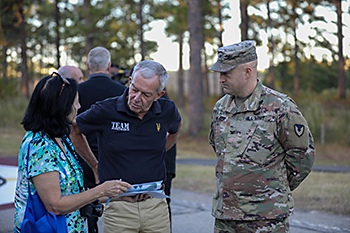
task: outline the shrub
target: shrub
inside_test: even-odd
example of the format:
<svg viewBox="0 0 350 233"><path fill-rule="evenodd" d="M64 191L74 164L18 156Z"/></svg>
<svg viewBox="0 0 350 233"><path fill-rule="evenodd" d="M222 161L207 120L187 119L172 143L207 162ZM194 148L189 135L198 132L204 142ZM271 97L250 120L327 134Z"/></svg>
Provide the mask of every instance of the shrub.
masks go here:
<svg viewBox="0 0 350 233"><path fill-rule="evenodd" d="M24 97L17 95L18 96L14 96L0 99L0 127L16 127L20 128L21 126L21 122L24 116L25 110L27 106L29 100Z"/></svg>

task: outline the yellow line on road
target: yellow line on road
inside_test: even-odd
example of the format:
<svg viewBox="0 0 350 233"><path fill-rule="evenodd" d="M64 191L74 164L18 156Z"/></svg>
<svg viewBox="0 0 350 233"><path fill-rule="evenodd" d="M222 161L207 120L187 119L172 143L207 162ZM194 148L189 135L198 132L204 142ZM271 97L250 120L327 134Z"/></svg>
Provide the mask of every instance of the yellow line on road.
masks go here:
<svg viewBox="0 0 350 233"><path fill-rule="evenodd" d="M17 180L17 178L5 178L6 181L13 181Z"/></svg>

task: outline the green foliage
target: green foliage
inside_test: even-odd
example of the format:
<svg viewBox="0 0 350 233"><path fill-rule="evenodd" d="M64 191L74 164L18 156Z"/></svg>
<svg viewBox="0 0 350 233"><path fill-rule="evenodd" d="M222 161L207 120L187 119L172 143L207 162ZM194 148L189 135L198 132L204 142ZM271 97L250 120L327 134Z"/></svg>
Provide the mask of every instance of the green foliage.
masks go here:
<svg viewBox="0 0 350 233"><path fill-rule="evenodd" d="M334 62L330 63L325 60L321 62L315 60L312 59L308 60L300 60L300 71L299 75L300 83L300 91L310 91L318 93L322 93L324 90L328 90L331 88L337 88L338 82L338 63ZM280 62L275 68L275 84L276 88L285 92L292 92L294 88L294 62ZM347 87L349 87L349 79L350 75L349 70L346 73L347 82Z"/></svg>
<svg viewBox="0 0 350 233"><path fill-rule="evenodd" d="M7 99L12 97L16 95L18 92L17 93L18 80L15 79L11 79L11 78L7 80L7 83L5 83L5 79L1 79L0 77L0 99Z"/></svg>
<svg viewBox="0 0 350 233"><path fill-rule="evenodd" d="M324 89L320 94L314 92L302 91L296 96L291 96L297 103L307 121L316 142L321 142L321 136L322 124L324 128L325 143L337 143L341 145L346 145L350 146L350 138L347 136L350 135L350 115L349 106L350 99L349 94L347 99L340 102L336 88Z"/></svg>
<svg viewBox="0 0 350 233"><path fill-rule="evenodd" d="M332 109L329 114L330 115L327 122L326 127L326 142L335 140L333 139L336 138L340 144L350 145L350 137L349 139L350 131L350 117L349 110L347 109L342 109L336 108L338 109Z"/></svg>
<svg viewBox="0 0 350 233"><path fill-rule="evenodd" d="M293 68L291 64L287 62L282 62L274 69L275 75L275 85L276 89L282 90L286 92L288 91L292 91L293 89L294 81L293 77L294 73L293 72ZM265 78L264 82L266 80ZM267 71L266 74L267 76Z"/></svg>
<svg viewBox="0 0 350 233"><path fill-rule="evenodd" d="M154 13L153 15L155 19L161 19L166 20L167 24L165 28L165 32L167 36L175 38L174 41L177 41L182 40L183 34L187 29L187 1L181 0L177 0L179 1L172 1L174 2L166 1L160 3L158 7L154 9Z"/></svg>
<svg viewBox="0 0 350 233"><path fill-rule="evenodd" d="M330 65L325 62L327 61L322 61L322 63L318 63L314 62L312 64L312 69L310 77L311 81L310 89L314 90L312 91L320 92L325 89L332 88L337 88L338 80L338 67L337 62L334 62Z"/></svg>
<svg viewBox="0 0 350 233"><path fill-rule="evenodd" d="M308 123L310 129L316 141L320 141L321 137L321 126L325 121L325 111L320 103L316 101L310 101L310 99L305 99L302 101L298 102L298 106Z"/></svg>
<svg viewBox="0 0 350 233"><path fill-rule="evenodd" d="M0 45L7 46L15 44L18 40L19 39L18 30L19 30L18 25L18 21L17 17L15 13L16 5L13 0L2 0L0 3Z"/></svg>
<svg viewBox="0 0 350 233"><path fill-rule="evenodd" d="M27 63L32 63L34 68L28 71L39 73L40 69L52 64L57 65L56 43L58 39L62 49L63 44L65 54L60 54L68 56L67 62L74 60L82 70L85 70L85 61L86 50L96 46L103 46L110 50L111 54L112 62L124 67L130 67L136 63L134 55L140 52L139 19L138 17L139 1L114 0L104 1L58 1L24 0L24 9L27 40L27 53L31 60ZM11 56L11 60L19 64L20 51L18 23L17 11L18 3L10 0L3 0L0 4L0 56L1 66L3 60ZM143 27L145 32L151 29L147 24L153 20L151 9L156 8L155 2L148 0L144 0L143 13L144 11ZM153 41L145 41L145 58L149 59L151 54L158 49L157 42ZM59 20L58 26L56 23L56 3L59 9ZM4 47L10 47L6 56L5 53Z"/></svg>
<svg viewBox="0 0 350 233"><path fill-rule="evenodd" d="M5 98L0 98L0 127L4 128L5 127L14 127L18 128L22 126L20 124L24 116L25 110L27 106L28 102L28 99L20 95L16 95L14 96L8 96Z"/></svg>
<svg viewBox="0 0 350 233"><path fill-rule="evenodd" d="M203 115L203 124L200 128L198 136L207 137L209 132L211 121L212 108L211 104L208 103L210 102L205 102L205 107ZM189 126L190 122L189 121L188 108L179 108L179 111L182 118L183 124L181 132L186 133L190 132L189 131Z"/></svg>

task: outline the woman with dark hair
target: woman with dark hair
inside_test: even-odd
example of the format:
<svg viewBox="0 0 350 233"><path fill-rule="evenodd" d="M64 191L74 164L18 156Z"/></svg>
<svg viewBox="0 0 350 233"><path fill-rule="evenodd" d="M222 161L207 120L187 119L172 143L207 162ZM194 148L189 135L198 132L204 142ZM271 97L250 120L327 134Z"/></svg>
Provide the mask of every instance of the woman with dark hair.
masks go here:
<svg viewBox="0 0 350 233"><path fill-rule="evenodd" d="M85 232L85 218L81 216L79 209L84 206L98 199L103 201L112 196L114 201L118 195L132 188L130 184L116 180L103 182L104 183L86 191L84 189L82 169L78 163L77 157L69 137L71 123L75 121L77 111L80 107L77 92L77 82L71 78L62 78L59 74L55 73L40 80L35 89L30 100L24 117L22 123L25 130L27 131L22 141L19 152L18 161L18 173L16 190L15 195L15 205L16 209L14 222L15 224L14 232L20 232L25 212L28 195L28 182L32 194L37 192L46 209L58 215L65 215L68 232Z"/></svg>

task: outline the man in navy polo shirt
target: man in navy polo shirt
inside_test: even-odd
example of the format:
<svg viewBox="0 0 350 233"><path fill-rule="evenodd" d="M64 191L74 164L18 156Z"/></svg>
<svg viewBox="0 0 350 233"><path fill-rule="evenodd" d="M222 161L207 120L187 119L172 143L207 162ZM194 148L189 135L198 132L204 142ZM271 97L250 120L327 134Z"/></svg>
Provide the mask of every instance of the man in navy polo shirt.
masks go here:
<svg viewBox="0 0 350 233"><path fill-rule="evenodd" d="M79 100L81 107L78 111L78 115L79 114L85 111L98 101L101 101L107 98L118 96L122 95L126 87L118 82L112 80L109 74L111 67L111 57L110 53L106 48L102 47L96 47L91 49L88 55L88 59L86 63L88 70L90 74L88 80L78 85ZM89 188L95 187L95 178L92 169L85 163L83 159L79 157L79 159L84 170L84 177L85 185ZM94 133L86 136L90 147L92 151L96 158L98 158L98 150L97 133Z"/></svg>
<svg viewBox="0 0 350 233"><path fill-rule="evenodd" d="M90 109L79 115L76 120L77 126L73 129L87 135L98 132L99 164L99 177L101 183L107 180L120 179L133 184L157 181L166 179L166 172L164 159L166 150L170 149L175 143L179 135L182 125L181 117L173 101L161 97L164 93L164 89L168 79L168 74L162 65L153 61L146 60L137 64L130 79L129 88L119 97L110 98L92 105ZM106 208L103 215L103 233L114 232L170 232L170 224L167 203L165 199L148 198L144 201L133 202L123 201L112 202Z"/></svg>

